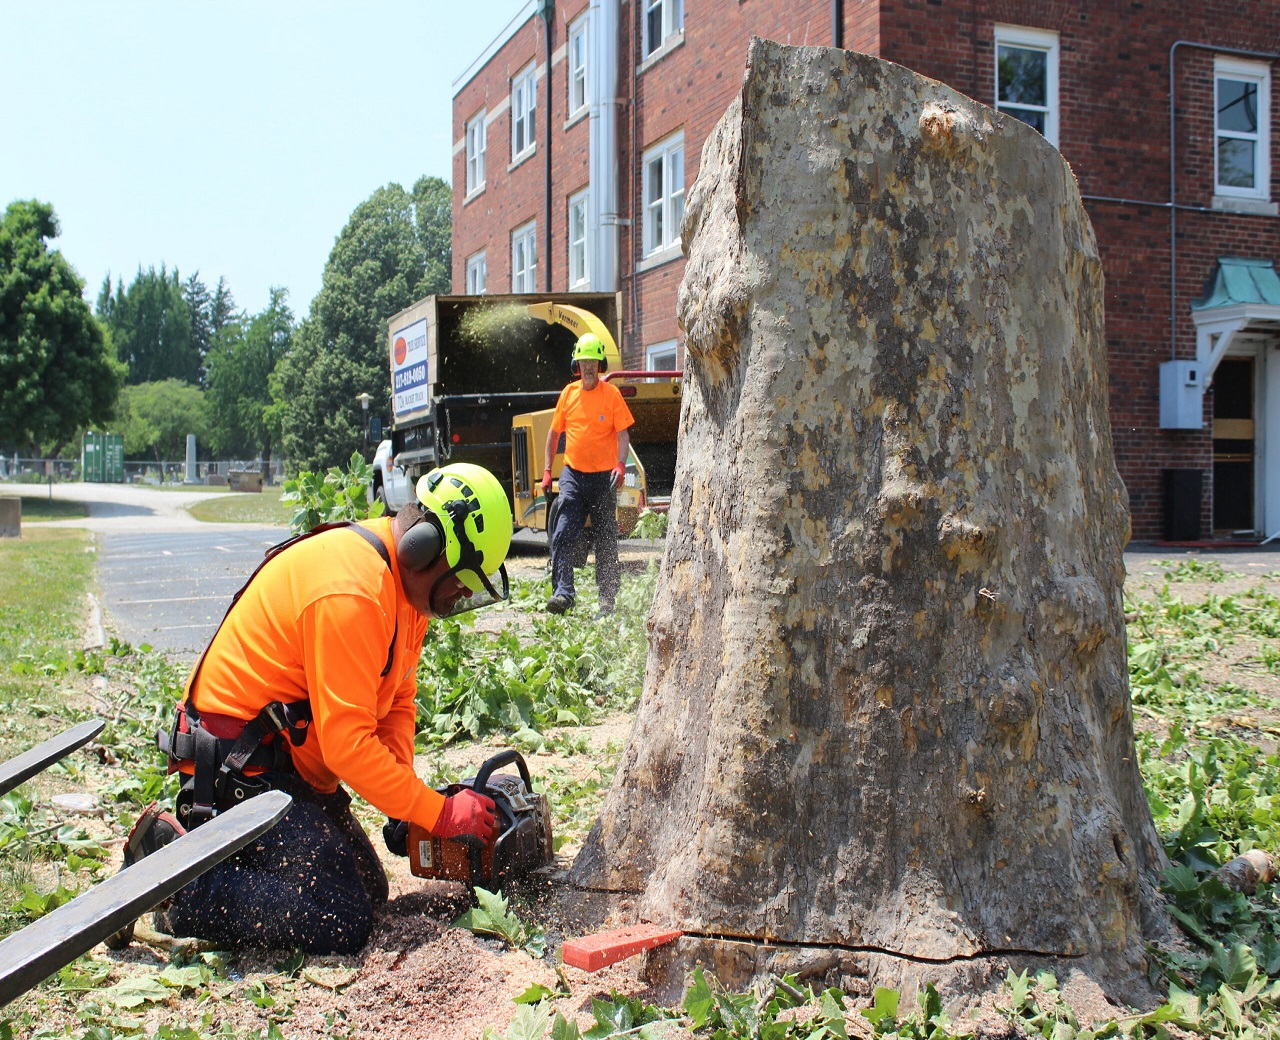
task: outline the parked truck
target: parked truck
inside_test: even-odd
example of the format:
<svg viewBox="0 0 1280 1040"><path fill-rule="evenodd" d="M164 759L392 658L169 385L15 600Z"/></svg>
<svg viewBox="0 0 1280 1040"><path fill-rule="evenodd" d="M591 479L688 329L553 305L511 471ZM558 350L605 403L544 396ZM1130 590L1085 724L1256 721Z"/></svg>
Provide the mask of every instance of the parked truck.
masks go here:
<svg viewBox="0 0 1280 1040"><path fill-rule="evenodd" d="M570 360L576 339L584 332L595 332L605 344L608 366L637 418L626 481L619 490L620 518L627 531L642 507L667 501L674 472L680 389L678 373L637 373L622 373L619 351L621 295L602 292L553 295L428 296L388 321L393 420L389 445L380 446L373 494L381 493L390 509L398 508L397 488L410 494L418 477L436 466L462 461L480 464L495 474L508 490L516 526L545 529L554 509L555 489L548 500L537 486L543 470L542 454L547 430L559 392L571 377ZM557 476L564 460L558 453L552 468Z"/></svg>

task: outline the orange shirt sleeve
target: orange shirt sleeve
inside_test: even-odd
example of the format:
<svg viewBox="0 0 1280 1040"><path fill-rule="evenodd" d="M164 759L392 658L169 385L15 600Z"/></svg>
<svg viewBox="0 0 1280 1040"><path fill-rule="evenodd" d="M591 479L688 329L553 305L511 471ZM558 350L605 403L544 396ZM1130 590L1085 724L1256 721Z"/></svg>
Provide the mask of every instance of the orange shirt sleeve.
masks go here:
<svg viewBox="0 0 1280 1040"><path fill-rule="evenodd" d="M412 670L395 692L391 707L378 725L377 736L392 752L397 761L412 767L414 762L414 742L417 707L416 703L417 685L416 676L418 656L414 657Z"/></svg>
<svg viewBox="0 0 1280 1040"><path fill-rule="evenodd" d="M413 719L410 706L400 702L407 680L396 691L397 706L380 722L377 716L377 687L392 629L369 624L369 602L358 596L341 594L323 597L308 606L299 621L306 650L304 663L313 714L314 730L327 768L387 816L414 822L430 830L437 821L445 799L417 777L412 764ZM389 744L380 737L380 730L394 729L398 735Z"/></svg>
<svg viewBox="0 0 1280 1040"><path fill-rule="evenodd" d="M551 428L558 433L564 433L567 429L567 421L566 412L569 406L569 402L575 383L571 383L561 390L552 419Z"/></svg>

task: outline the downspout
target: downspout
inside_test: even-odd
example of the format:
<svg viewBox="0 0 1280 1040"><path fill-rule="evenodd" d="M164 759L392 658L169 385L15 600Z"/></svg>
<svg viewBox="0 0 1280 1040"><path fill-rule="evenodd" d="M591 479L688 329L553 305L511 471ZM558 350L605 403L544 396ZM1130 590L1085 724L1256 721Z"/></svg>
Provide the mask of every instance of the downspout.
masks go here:
<svg viewBox="0 0 1280 1040"><path fill-rule="evenodd" d="M1176 360L1177 324L1177 284L1176 215L1179 208L1176 198L1176 179L1177 173L1176 152L1175 97L1175 55L1178 48L1183 46L1231 55L1266 59L1272 61L1280 60L1280 54L1237 49L1188 40L1178 40L1169 49L1169 156L1170 265L1170 360ZM1213 147L1216 149L1216 138Z"/></svg>
<svg viewBox="0 0 1280 1040"><path fill-rule="evenodd" d="M833 47L839 49L843 49L843 0L832 0L832 31Z"/></svg>
<svg viewBox="0 0 1280 1040"><path fill-rule="evenodd" d="M552 28L554 20L554 0L539 0L537 12L544 24L545 31L546 69L545 84L546 134L544 164L544 207L545 249L543 256L545 292L553 292L552 277L552 130Z"/></svg>
<svg viewBox="0 0 1280 1040"><path fill-rule="evenodd" d="M618 287L619 253L617 90L619 50L619 0L591 0L588 17L589 161L588 227L590 236L589 275L591 290L595 292L616 292Z"/></svg>

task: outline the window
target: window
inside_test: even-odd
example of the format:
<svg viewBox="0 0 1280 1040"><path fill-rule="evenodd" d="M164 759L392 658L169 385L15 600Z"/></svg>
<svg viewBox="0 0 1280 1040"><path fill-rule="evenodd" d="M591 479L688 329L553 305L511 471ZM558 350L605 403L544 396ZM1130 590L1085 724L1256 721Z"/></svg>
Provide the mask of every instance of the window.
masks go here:
<svg viewBox="0 0 1280 1040"><path fill-rule="evenodd" d="M1269 198L1269 69L1266 65L1220 57L1215 60L1215 194L1264 199Z"/></svg>
<svg viewBox="0 0 1280 1040"><path fill-rule="evenodd" d="M568 267L570 288L580 290L586 288L589 282L589 274L587 250L587 215L588 193L584 191L570 197L568 205Z"/></svg>
<svg viewBox="0 0 1280 1040"><path fill-rule="evenodd" d="M683 27L683 0L643 0L643 56L647 58L660 48L670 37L680 32Z"/></svg>
<svg viewBox="0 0 1280 1040"><path fill-rule="evenodd" d="M683 137L681 133L645 153L643 165L643 249L646 256L680 244L679 230L684 208Z"/></svg>
<svg viewBox="0 0 1280 1040"><path fill-rule="evenodd" d="M650 371L669 371L678 369L678 359L677 344L675 340L669 340L646 348L646 369Z"/></svg>
<svg viewBox="0 0 1280 1040"><path fill-rule="evenodd" d="M535 129L536 105L536 62L526 68L512 80L511 97L512 125L512 156L513 160L522 156L532 149L536 141Z"/></svg>
<svg viewBox="0 0 1280 1040"><path fill-rule="evenodd" d="M466 192L468 196L482 189L485 183L485 157L486 141L485 114L483 111L466 124Z"/></svg>
<svg viewBox="0 0 1280 1040"><path fill-rule="evenodd" d="M571 117L583 110L588 103L587 64L587 17L583 16L570 25L568 41L568 112Z"/></svg>
<svg viewBox="0 0 1280 1040"><path fill-rule="evenodd" d="M512 233L512 293L531 293L536 291L536 272L537 260L536 237L536 222L530 222Z"/></svg>
<svg viewBox="0 0 1280 1040"><path fill-rule="evenodd" d="M995 31L996 71L996 108L1032 126L1054 145L1058 145L1058 35L1053 32L1009 26L997 26Z"/></svg>
<svg viewBox="0 0 1280 1040"><path fill-rule="evenodd" d="M486 293L487 269L486 253L482 251L469 258L466 263L466 292L471 295L477 295Z"/></svg>

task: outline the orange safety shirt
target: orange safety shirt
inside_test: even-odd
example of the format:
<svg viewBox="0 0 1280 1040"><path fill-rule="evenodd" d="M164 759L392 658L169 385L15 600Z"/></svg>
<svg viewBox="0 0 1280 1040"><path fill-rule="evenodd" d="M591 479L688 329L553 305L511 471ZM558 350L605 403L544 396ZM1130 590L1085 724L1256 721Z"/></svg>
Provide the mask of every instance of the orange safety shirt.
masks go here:
<svg viewBox="0 0 1280 1040"><path fill-rule="evenodd" d="M617 433L630 427L634 420L618 388L602 380L590 391L584 390L580 379L566 385L559 397L551 425L555 433L566 433L565 462L577 472L593 473L611 470L619 463Z"/></svg>
<svg viewBox="0 0 1280 1040"><path fill-rule="evenodd" d="M270 702L309 700L313 718L303 745L290 747L293 764L302 778L322 794L334 791L340 779L389 817L412 821L430 830L438 819L445 799L419 779L413 767L416 676L427 621L408 603L402 586L388 517L363 523L381 538L390 555L390 568L364 538L352 530L331 530L291 546L265 565L230 612L205 655L193 696L196 710L250 720ZM399 621L391 669L381 677Z"/></svg>

